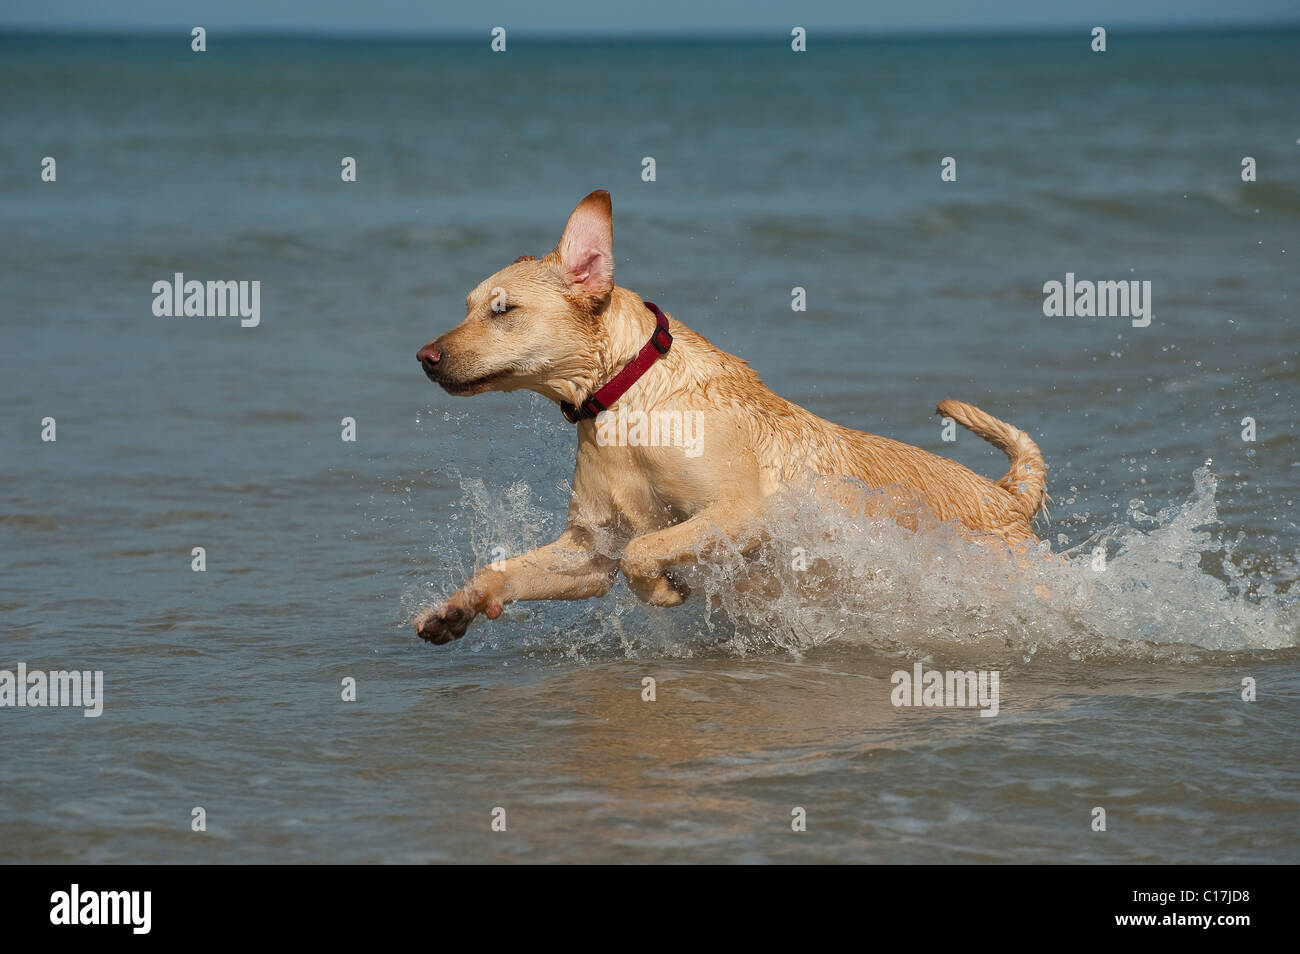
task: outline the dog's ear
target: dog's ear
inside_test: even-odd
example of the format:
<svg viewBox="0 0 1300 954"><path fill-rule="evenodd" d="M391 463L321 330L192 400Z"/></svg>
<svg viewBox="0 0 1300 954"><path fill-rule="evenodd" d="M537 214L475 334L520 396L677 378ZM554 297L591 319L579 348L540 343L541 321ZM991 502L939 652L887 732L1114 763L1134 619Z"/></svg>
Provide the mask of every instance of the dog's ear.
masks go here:
<svg viewBox="0 0 1300 954"><path fill-rule="evenodd" d="M612 248L612 206L609 191L597 189L582 200L571 214L557 249L565 277L570 286L599 301L607 297L614 287L614 262Z"/></svg>

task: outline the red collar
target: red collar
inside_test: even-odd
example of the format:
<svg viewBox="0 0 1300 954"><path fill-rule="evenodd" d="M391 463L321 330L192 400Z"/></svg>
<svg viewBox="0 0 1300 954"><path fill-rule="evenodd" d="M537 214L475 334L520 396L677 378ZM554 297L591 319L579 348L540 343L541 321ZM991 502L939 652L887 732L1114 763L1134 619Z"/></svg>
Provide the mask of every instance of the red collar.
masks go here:
<svg viewBox="0 0 1300 954"><path fill-rule="evenodd" d="M612 379L577 407L566 402L561 402L560 407L563 414L570 423L596 417L626 393L657 360L668 352L673 340L669 327L668 318L658 306L648 301L644 305L656 316L657 326L649 341L643 346L637 356Z"/></svg>

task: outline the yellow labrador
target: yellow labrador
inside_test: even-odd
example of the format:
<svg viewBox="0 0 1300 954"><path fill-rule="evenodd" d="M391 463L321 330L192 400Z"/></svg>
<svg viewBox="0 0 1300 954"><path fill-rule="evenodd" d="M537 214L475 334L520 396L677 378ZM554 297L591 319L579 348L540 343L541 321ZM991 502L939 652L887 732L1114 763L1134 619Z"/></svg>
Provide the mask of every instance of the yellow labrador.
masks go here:
<svg viewBox="0 0 1300 954"><path fill-rule="evenodd" d="M835 475L855 478L901 502L921 500L941 519L1018 544L1037 540L1030 525L1045 496L1045 466L1040 451L1028 435L968 404L944 400L937 409L1005 452L1012 462L1009 472L995 483L957 463L912 446L831 423L771 392L745 362L719 349L630 290L614 285L611 196L604 190L591 193L573 211L557 247L541 259L524 257L489 277L468 295L466 320L419 350L418 358L428 377L454 396L528 388L556 402L577 430L577 460L567 530L553 543L478 572L466 586L413 621L419 636L439 644L459 638L479 613L494 620L511 601L591 598L605 594L620 570L637 597L656 606L678 606L688 595L672 568L706 558L720 545L747 553L761 543L764 503L782 484L798 478Z"/></svg>

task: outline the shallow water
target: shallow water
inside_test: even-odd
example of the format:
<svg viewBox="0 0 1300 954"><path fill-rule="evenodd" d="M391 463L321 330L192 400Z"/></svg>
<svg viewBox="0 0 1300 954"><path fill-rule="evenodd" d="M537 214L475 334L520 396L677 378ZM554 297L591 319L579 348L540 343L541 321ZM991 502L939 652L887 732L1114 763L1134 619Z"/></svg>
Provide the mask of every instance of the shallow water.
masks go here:
<svg viewBox="0 0 1300 954"><path fill-rule="evenodd" d="M1297 637L1296 270L1296 33L1128 37L1102 59L1063 39L829 44L802 59L754 45L527 47L495 60L475 47L224 40L203 59L158 40L0 39L0 282L0 527L0 667L103 669L105 712L0 708L0 858L11 861L771 861L1300 861L1294 725L1300 713ZM572 204L596 186L613 190L619 279L755 367L772 388L828 418L920 445L999 477L1006 460L970 434L943 442L933 404L951 395L1027 429L1043 447L1054 504L1040 531L1057 556L1016 572L939 528L919 537L824 509L795 491L760 557L698 569L693 601L676 610L645 609L624 588L586 604L517 606L450 647L425 647L404 620L492 557L553 539L563 524L574 437L554 408L526 395L455 399L430 386L413 362L415 348L460 319L464 291L506 261L550 248ZM262 323L153 317L151 284L179 270L194 278L261 280ZM1065 275L1153 281L1154 320L1044 318L1041 286ZM1000 713L892 706L891 675L923 667L1000 670ZM775 578L786 584L775 601L740 584ZM57 184L38 181L42 155L58 157ZM359 181L339 183L342 155L358 157ZM943 155L958 157L958 182L938 181ZM1240 182L1241 156L1257 158L1260 182ZM808 313L789 311L794 285L808 289ZM643 156L657 157L658 182L639 180ZM207 572L190 571L191 547L207 548ZM207 809L207 834L190 832L193 807ZM340 441L342 417L357 419L357 442ZM44 416L57 418L57 442L39 440ZM344 677L357 679L358 702L339 700ZM793 807L807 809L808 831L790 831ZM1258 421L1258 441L1240 440L1244 415ZM507 809L507 832L489 830L495 806ZM1090 830L1095 806L1107 809L1108 831Z"/></svg>

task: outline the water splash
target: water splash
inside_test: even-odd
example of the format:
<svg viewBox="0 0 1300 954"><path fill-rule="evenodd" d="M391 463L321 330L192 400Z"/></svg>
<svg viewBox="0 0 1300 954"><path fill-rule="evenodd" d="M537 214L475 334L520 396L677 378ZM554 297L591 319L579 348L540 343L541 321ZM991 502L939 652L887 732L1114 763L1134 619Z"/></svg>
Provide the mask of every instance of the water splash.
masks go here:
<svg viewBox="0 0 1300 954"><path fill-rule="evenodd" d="M730 619L746 621L729 640L741 652L769 644L795 650L835 640L913 654L928 652L967 655L968 651L1011 650L1027 658L1047 649L1077 659L1098 655L1189 656L1180 650L1248 650L1289 648L1297 645L1297 601L1266 576L1252 575L1234 558L1241 541L1224 542L1215 504L1216 481L1207 466L1195 470L1192 496L1151 516L1132 506L1127 522L1118 521L1071 551L1053 554L1046 542L1019 556L961 535L954 526L931 520L914 533L890 519L858 519L825 502L825 495L789 490L779 500L771 540L756 561L731 560L695 569L693 579ZM1294 577L1295 558L1283 561Z"/></svg>
<svg viewBox="0 0 1300 954"><path fill-rule="evenodd" d="M1266 572L1237 557L1242 538L1226 542L1215 504L1217 482L1208 464L1195 470L1190 498L1151 515L1133 501L1127 515L1069 550L1053 554L1047 541L1020 555L969 537L927 513L913 513L919 533L871 513L876 492L850 481L835 480L834 487L788 487L776 496L764 546L748 557L728 552L680 572L694 595L683 607L666 610L646 607L633 597L620 579L609 596L579 603L516 604L496 623L477 622L466 638L465 647L562 654L576 659L781 651L795 654L833 642L893 653L1030 660L1043 653L1077 660L1100 656L1190 659L1206 651L1253 651L1296 647L1300 607L1288 588L1300 560L1279 555ZM407 612L436 601L464 582L472 567L527 549L558 536L568 487L561 483L543 495L523 479L496 490L477 478L457 477L462 492L461 519L437 527L433 550L444 570L404 602Z"/></svg>

